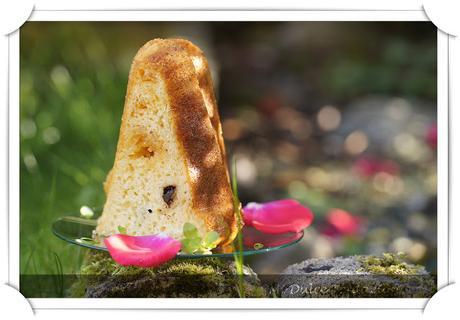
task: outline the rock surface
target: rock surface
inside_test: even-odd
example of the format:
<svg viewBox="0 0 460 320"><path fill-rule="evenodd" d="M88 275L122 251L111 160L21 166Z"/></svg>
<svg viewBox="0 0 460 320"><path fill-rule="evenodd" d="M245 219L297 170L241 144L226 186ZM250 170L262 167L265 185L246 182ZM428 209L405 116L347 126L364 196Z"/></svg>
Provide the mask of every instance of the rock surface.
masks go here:
<svg viewBox="0 0 460 320"><path fill-rule="evenodd" d="M245 297L319 298L338 297L360 298L368 297L372 298L393 297L409 298L414 297L431 297L436 291L436 280L427 273L424 267L406 263L401 255L385 254L381 257L365 256L340 257L328 259L310 259L290 266L283 271L281 275L268 277L263 276L259 278L250 268L245 266L243 281ZM205 298L210 297L235 298L239 297L237 272L233 261L214 258L196 259L177 259L155 269L120 266L113 261L107 253L90 251L81 270L80 278L71 288L69 294L73 297L174 297Z"/></svg>
<svg viewBox="0 0 460 320"><path fill-rule="evenodd" d="M133 267L123 267L114 262L108 254L104 252L90 251L87 256L84 264L81 269L81 274L78 281L71 287L70 292L71 297L103 298L114 297L180 297L195 298L218 297L224 298L239 297L237 286L238 278L234 262L215 258L193 259L176 259L156 269L152 269ZM244 275L243 279L244 297L265 297L266 293L257 276L250 268L245 266L243 271Z"/></svg>
<svg viewBox="0 0 460 320"><path fill-rule="evenodd" d="M328 259L311 259L290 266L283 271L275 287L277 297L292 298L312 298L345 297L351 298L356 297L402 297L406 298L415 297L431 297L436 291L435 280L426 271L423 267L405 263L401 255L384 254L383 257L365 256L340 257Z"/></svg>

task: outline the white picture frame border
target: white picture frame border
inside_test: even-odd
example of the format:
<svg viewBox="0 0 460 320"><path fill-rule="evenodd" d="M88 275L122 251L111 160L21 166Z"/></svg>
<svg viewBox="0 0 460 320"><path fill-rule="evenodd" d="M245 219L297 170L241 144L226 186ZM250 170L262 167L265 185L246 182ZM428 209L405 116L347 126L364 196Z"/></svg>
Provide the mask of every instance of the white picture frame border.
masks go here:
<svg viewBox="0 0 460 320"><path fill-rule="evenodd" d="M333 10L323 11L297 11L275 10L260 11L248 10L192 10L137 11L99 10L95 11L79 10L36 10L32 14L28 21L429 21L423 10L387 10L375 11L357 10L337 11ZM423 309L429 299L407 298L364 299L360 298L350 299L339 298L317 299L230 299L224 298L207 299L179 298L131 299L116 298L112 299L30 298L29 300L34 309L57 309L78 308L103 309L249 309ZM437 53L438 79L438 190L438 241L437 246L438 288L442 288L449 283L449 223L448 135L448 36L438 30L438 49ZM19 122L19 30L9 35L9 210L9 283L19 289Z"/></svg>

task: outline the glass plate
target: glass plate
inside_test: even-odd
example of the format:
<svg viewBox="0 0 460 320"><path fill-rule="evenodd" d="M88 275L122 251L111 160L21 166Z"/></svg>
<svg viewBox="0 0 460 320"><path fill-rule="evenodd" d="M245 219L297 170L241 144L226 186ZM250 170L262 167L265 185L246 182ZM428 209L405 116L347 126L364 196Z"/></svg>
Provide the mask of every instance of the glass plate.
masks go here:
<svg viewBox="0 0 460 320"><path fill-rule="evenodd" d="M244 226L242 231L243 245L243 250L242 254L246 256L274 251L288 247L300 241L304 235L303 231L296 233L270 234L263 233L252 227ZM92 238L92 234L97 224L97 219L88 219L75 216L65 216L56 220L52 225L52 230L55 235L61 239L70 243L91 249L107 251L106 247L96 244L83 240L86 238ZM228 246L224 249L214 250L213 254L192 254L178 253L176 258L187 258L220 257L233 257L232 246Z"/></svg>

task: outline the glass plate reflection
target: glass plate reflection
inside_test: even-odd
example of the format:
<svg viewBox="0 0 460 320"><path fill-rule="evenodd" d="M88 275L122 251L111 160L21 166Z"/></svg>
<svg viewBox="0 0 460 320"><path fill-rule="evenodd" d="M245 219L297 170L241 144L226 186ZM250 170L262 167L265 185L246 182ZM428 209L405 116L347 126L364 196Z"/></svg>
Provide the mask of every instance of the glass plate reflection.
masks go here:
<svg viewBox="0 0 460 320"><path fill-rule="evenodd" d="M92 235L97 223L97 219L90 219L74 216L65 216L56 220L52 225L52 230L55 235L66 242L91 249L107 251L107 249L102 245L91 243ZM259 231L252 227L244 227L242 228L243 250L242 254L245 256L270 252L288 247L300 241L303 238L304 232L293 233L273 234L266 234ZM187 258L220 257L233 257L232 246L227 247L214 250L213 254L192 254L178 253L177 258Z"/></svg>

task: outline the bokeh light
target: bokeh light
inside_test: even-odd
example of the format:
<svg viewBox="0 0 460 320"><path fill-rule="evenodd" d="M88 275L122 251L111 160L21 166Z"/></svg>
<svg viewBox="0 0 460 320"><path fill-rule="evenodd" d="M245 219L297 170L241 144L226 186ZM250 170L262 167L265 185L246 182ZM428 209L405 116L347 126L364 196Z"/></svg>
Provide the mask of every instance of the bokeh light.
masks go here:
<svg viewBox="0 0 460 320"><path fill-rule="evenodd" d="M322 108L321 109L317 115L317 121L320 128L324 131L331 131L336 129L339 127L341 120L341 115L340 111L336 108L332 106L326 106Z"/></svg>
<svg viewBox="0 0 460 320"><path fill-rule="evenodd" d="M357 155L363 152L367 149L368 145L368 138L366 134L363 132L358 130L349 134L345 140L344 147L346 152L350 154L351 155Z"/></svg>

